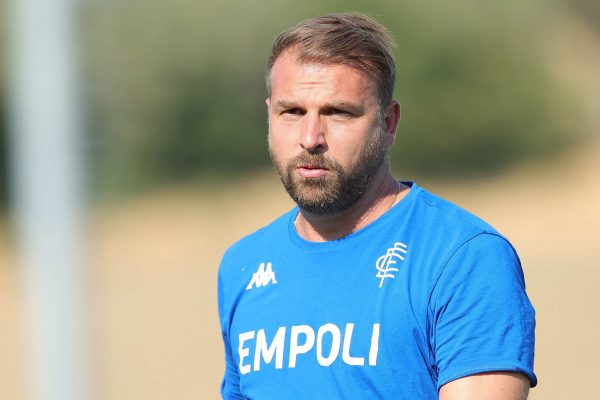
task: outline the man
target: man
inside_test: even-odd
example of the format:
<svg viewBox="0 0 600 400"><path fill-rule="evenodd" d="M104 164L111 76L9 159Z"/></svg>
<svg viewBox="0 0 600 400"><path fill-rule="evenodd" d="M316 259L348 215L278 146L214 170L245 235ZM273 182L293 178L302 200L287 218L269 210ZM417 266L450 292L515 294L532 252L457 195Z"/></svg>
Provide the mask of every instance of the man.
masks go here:
<svg viewBox="0 0 600 400"><path fill-rule="evenodd" d="M410 182L398 182L391 173L386 151L394 142L401 111L398 101L392 100L395 72L390 36L382 26L364 15L346 12L307 20L281 34L275 41L267 69L269 138L270 154L284 186L298 207L231 247L223 257L219 273L219 310L226 355L226 369L221 391L224 399L524 399L537 380L533 372L534 311L525 293L523 275L517 255L507 240L485 222Z"/></svg>

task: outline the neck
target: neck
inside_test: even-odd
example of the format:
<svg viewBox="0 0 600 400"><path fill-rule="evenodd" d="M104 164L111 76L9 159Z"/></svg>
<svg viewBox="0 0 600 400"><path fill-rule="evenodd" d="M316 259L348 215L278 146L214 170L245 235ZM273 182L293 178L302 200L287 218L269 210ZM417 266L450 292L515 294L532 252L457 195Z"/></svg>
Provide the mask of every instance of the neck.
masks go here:
<svg viewBox="0 0 600 400"><path fill-rule="evenodd" d="M407 187L397 182L391 173L388 166L384 164L379 174L374 177L365 194L354 206L342 212L326 215L314 214L301 209L295 222L298 234L305 240L320 242L334 240L344 237L366 226L387 212L390 208L404 197L407 192Z"/></svg>

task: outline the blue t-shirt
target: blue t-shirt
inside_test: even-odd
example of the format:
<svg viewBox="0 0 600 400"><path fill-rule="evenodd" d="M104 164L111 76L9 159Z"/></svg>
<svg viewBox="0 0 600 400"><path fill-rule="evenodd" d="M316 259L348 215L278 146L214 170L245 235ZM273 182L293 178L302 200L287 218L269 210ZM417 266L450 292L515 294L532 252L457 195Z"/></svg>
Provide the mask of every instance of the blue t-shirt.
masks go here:
<svg viewBox="0 0 600 400"><path fill-rule="evenodd" d="M298 235L293 223L298 212L296 208L232 246L225 254L220 267L218 287L220 320L226 355L226 369L221 391L224 399L437 399L440 386L458 378L487 371L514 371L526 375L535 387L537 380L533 372L535 316L533 307L527 297L519 259L510 243L487 223L458 207L424 190L412 182L405 198L371 224L341 239L327 242L308 242Z"/></svg>

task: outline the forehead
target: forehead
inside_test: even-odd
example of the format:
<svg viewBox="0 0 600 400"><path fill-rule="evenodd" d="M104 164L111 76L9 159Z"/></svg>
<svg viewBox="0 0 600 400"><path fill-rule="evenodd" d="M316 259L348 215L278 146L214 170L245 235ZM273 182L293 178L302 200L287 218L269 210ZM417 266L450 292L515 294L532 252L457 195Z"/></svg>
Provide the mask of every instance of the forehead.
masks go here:
<svg viewBox="0 0 600 400"><path fill-rule="evenodd" d="M302 95L317 93L322 96L348 96L359 99L370 100L375 97L375 85L372 79L363 71L343 64L328 64L304 62L300 62L293 52L287 51L280 55L273 65L270 76L270 83L271 97L276 98L281 96Z"/></svg>

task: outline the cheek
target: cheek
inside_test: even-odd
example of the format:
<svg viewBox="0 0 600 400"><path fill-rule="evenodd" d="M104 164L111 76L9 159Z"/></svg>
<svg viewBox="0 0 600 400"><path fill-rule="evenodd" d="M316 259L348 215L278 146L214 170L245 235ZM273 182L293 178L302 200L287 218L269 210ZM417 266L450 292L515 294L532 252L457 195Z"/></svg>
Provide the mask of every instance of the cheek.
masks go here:
<svg viewBox="0 0 600 400"><path fill-rule="evenodd" d="M292 156L289 146L283 138L284 135L276 134L269 128L268 139L268 145L270 154L273 161L281 167L283 167L287 162L285 161Z"/></svg>
<svg viewBox="0 0 600 400"><path fill-rule="evenodd" d="M277 153L281 152L281 148L282 146L280 136L273 134L273 133L270 128L268 135L268 140L269 150L273 153L277 154Z"/></svg>
<svg viewBox="0 0 600 400"><path fill-rule="evenodd" d="M296 149L298 144L295 138L293 127L288 124L280 122L275 122L269 121L268 140L269 145L272 151L287 153Z"/></svg>
<svg viewBox="0 0 600 400"><path fill-rule="evenodd" d="M346 166L353 163L356 160L367 143L364 136L351 134L346 130L340 130L339 133L331 130L327 140L330 155L335 158L341 163Z"/></svg>

